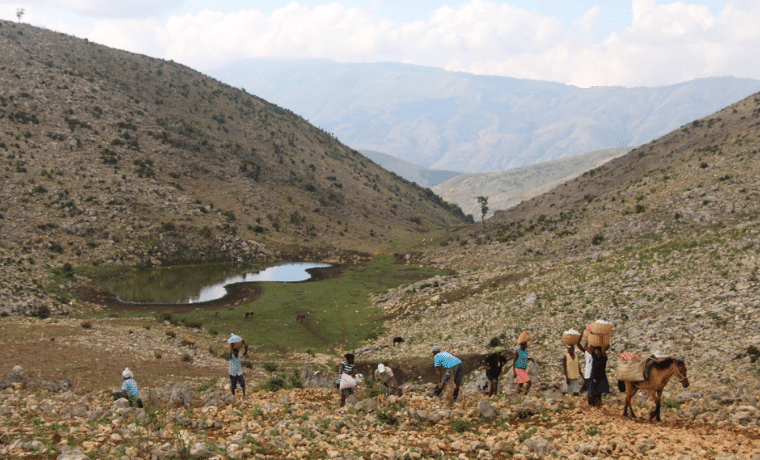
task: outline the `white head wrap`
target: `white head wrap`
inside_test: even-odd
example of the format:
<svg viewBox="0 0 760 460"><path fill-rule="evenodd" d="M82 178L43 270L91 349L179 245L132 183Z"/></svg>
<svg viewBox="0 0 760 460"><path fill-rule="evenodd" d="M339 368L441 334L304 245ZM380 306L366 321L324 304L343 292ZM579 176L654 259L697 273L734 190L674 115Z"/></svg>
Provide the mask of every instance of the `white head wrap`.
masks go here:
<svg viewBox="0 0 760 460"><path fill-rule="evenodd" d="M128 379L130 379L134 377L134 376L131 370L128 367L124 369L124 370L122 373L123 378Z"/></svg>

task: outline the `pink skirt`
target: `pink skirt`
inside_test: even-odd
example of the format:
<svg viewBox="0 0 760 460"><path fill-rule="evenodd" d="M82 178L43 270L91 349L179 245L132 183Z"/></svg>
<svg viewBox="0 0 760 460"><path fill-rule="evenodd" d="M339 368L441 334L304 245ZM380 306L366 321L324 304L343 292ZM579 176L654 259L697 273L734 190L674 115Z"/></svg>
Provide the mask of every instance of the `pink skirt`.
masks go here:
<svg viewBox="0 0 760 460"><path fill-rule="evenodd" d="M515 372L517 376L519 384L526 383L530 381L531 380L527 373L524 369L515 368Z"/></svg>

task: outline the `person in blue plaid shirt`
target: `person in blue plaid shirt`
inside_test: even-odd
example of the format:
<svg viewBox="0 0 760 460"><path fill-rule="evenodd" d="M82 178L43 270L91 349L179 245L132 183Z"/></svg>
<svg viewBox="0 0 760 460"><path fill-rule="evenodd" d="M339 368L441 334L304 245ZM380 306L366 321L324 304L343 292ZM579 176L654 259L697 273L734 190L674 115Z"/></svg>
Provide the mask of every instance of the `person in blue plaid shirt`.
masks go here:
<svg viewBox="0 0 760 460"><path fill-rule="evenodd" d="M143 407L142 399L140 399L138 387L133 374L129 368L126 368L122 373L123 381L121 389L123 391L119 392L113 393L114 400L122 398L128 399L131 406L135 406L139 408Z"/></svg>
<svg viewBox="0 0 760 460"><path fill-rule="evenodd" d="M242 390L243 399L245 398L246 392L246 387L242 367L242 358L248 354L248 347L243 339L243 341L235 343L230 343L229 373L230 377L232 395L234 396L238 383ZM240 348L245 349L241 355L240 353Z"/></svg>

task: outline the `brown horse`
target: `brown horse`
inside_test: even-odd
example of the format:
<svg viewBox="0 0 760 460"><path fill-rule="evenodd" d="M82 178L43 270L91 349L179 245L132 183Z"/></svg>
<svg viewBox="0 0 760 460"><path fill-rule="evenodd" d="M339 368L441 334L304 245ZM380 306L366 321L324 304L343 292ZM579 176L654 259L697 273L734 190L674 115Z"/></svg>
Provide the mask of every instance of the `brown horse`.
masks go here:
<svg viewBox="0 0 760 460"><path fill-rule="evenodd" d="M297 322L303 322L303 321L306 317L306 315L300 315L300 314L296 316L296 317Z"/></svg>
<svg viewBox="0 0 760 460"><path fill-rule="evenodd" d="M628 411L630 408L630 417L636 420L631 403L631 400L638 390L648 391L650 395L655 403L655 408L649 413L649 420L655 419L660 422L660 404L663 390L673 375L686 389L690 385L687 376L687 370L684 361L671 358L667 358L660 361L654 362L649 369L647 378L643 381L638 382L622 381L618 380L618 387L621 392L625 391L626 399L623 414L624 417L628 417Z"/></svg>

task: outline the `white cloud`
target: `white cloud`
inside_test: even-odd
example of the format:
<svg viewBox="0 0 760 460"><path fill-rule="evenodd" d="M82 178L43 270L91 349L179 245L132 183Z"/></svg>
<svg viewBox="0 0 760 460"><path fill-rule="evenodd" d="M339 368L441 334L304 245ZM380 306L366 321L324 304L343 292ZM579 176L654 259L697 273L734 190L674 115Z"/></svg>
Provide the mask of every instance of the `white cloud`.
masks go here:
<svg viewBox="0 0 760 460"><path fill-rule="evenodd" d="M205 10L199 13L174 16L163 22L155 18L100 19L86 36L91 40L124 49L177 61L201 70L252 57L328 58L348 62L397 61L479 73L564 82L583 87L604 85L653 86L718 75L730 75L760 79L760 60L755 59L760 43L760 2L727 0L723 10L716 16L706 7L680 2L660 4L652 0L632 0L633 23L599 40L591 33L602 16L598 5L592 6L568 26L558 18L487 0L474 0L458 8L442 7L425 20L401 23L379 18L372 11L333 3L312 7L293 2L267 15L253 9L226 13ZM97 8L94 0L65 0L85 12ZM148 4L147 0L132 0L132 5ZM153 9L172 3L156 1Z"/></svg>
<svg viewBox="0 0 760 460"><path fill-rule="evenodd" d="M0 0L0 4L8 4L23 7L30 13L40 10L52 8L74 12L87 16L112 18L127 17L150 17L165 9L176 7L182 4L184 0L122 0L116 1L106 0Z"/></svg>
<svg viewBox="0 0 760 460"><path fill-rule="evenodd" d="M582 16L573 22L573 26L578 28L585 33L591 33L601 13L601 9L599 5L595 5L587 10Z"/></svg>

